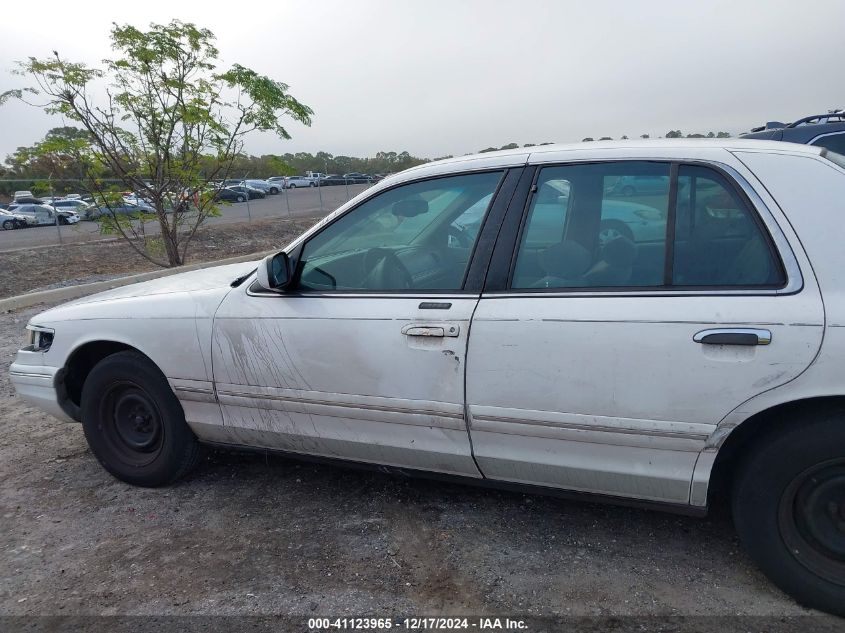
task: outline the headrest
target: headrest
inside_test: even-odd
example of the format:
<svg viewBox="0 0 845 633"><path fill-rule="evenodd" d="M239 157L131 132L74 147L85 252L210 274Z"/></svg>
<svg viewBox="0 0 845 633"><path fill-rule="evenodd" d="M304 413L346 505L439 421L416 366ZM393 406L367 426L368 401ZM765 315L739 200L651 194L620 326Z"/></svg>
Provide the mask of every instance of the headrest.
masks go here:
<svg viewBox="0 0 845 633"><path fill-rule="evenodd" d="M602 249L602 257L610 266L622 268L631 266L636 258L636 246L629 238L622 236L617 236L606 243Z"/></svg>
<svg viewBox="0 0 845 633"><path fill-rule="evenodd" d="M538 263L547 275L568 279L577 278L585 273L591 262L591 257L588 251L577 242L567 240L548 247L538 254Z"/></svg>

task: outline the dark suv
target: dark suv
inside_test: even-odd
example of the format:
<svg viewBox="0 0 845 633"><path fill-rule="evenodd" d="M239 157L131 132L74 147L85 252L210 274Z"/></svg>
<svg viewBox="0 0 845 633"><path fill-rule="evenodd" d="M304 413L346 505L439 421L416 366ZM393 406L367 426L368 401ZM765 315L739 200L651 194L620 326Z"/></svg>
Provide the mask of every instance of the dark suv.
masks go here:
<svg viewBox="0 0 845 633"><path fill-rule="evenodd" d="M764 126L752 129L750 133L740 135L744 138L774 140L822 146L833 152L845 155L845 111L838 110L831 113L809 116L788 124L779 122L769 122Z"/></svg>

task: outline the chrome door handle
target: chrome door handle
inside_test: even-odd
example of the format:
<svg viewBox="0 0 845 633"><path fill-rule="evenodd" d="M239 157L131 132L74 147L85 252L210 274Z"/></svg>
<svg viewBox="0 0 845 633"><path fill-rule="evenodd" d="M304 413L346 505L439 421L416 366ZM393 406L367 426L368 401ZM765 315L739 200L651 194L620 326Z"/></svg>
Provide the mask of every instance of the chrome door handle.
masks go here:
<svg viewBox="0 0 845 633"><path fill-rule="evenodd" d="M770 345L772 338L771 331L765 329L749 328L724 328L722 329L708 329L697 332L693 337L693 341L701 344L720 345L744 345L748 346L763 345Z"/></svg>
<svg viewBox="0 0 845 633"><path fill-rule="evenodd" d="M458 337L460 329L458 325L441 323L439 324L408 324L402 327L401 333L406 336L429 337Z"/></svg>

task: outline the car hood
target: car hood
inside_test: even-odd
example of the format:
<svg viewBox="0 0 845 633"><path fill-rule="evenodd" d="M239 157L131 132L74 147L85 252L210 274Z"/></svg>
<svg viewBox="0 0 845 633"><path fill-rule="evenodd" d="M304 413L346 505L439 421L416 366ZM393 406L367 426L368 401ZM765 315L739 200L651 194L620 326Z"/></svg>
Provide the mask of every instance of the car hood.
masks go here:
<svg viewBox="0 0 845 633"><path fill-rule="evenodd" d="M222 299L232 290L231 283L238 277L248 273L257 267L258 262L244 262L230 265L215 266L193 271L171 275L148 281L131 284L78 299L41 313L32 322L37 323L82 319L163 318L182 318L213 314Z"/></svg>

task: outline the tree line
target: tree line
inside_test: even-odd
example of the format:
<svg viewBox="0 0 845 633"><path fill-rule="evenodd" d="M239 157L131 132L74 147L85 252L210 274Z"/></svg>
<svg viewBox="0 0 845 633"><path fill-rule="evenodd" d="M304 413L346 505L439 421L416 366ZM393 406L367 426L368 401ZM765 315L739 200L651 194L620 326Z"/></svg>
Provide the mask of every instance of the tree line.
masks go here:
<svg viewBox="0 0 845 633"><path fill-rule="evenodd" d="M665 138L730 138L732 135L728 132L723 131L715 132L711 131L706 133L689 133L685 135L679 130L671 130L665 134ZM603 136L597 139L590 137L583 138L582 142L613 140L611 136ZM646 139L651 138L649 134L642 134L639 138ZM626 135L622 135L619 140L627 140L630 138Z"/></svg>
<svg viewBox="0 0 845 633"><path fill-rule="evenodd" d="M288 153L277 155L266 154L257 156L240 152L232 158L228 173L233 178L264 178L279 176L303 174L308 171L340 174L354 172L374 174L393 173L428 162L432 159L413 156L407 151L379 151L372 157L357 157L342 155L334 155L325 151L319 151L314 154L306 152ZM43 187L47 183L37 184L48 179L57 187L57 193L62 193L61 187L86 177L86 165L80 161L76 152L66 150L76 144L90 142L89 134L81 128L65 126L51 129L42 140L30 146L20 147L6 158L4 164L0 166L0 180L32 181L32 186ZM217 166L217 158L210 156L199 158L199 169L202 176L210 175ZM0 183L0 194L23 188L14 183ZM119 178L120 174L106 167L99 175L102 179Z"/></svg>

